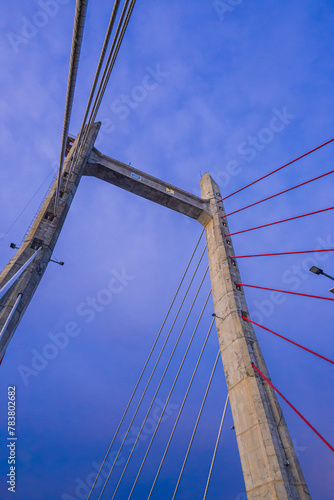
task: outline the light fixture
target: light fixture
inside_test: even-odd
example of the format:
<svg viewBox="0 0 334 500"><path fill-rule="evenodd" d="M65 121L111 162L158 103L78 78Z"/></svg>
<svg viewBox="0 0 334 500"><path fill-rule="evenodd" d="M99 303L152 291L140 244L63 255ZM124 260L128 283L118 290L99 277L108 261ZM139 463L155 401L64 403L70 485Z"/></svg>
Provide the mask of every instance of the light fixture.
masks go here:
<svg viewBox="0 0 334 500"><path fill-rule="evenodd" d="M323 274L324 274L322 269L319 268L315 266L313 266L308 270L311 272L318 275Z"/></svg>
<svg viewBox="0 0 334 500"><path fill-rule="evenodd" d="M321 269L316 266L312 266L309 270L311 272L317 275L323 275L334 281L334 278L326 273ZM328 290L331 291L329 292L334 293L334 287Z"/></svg>

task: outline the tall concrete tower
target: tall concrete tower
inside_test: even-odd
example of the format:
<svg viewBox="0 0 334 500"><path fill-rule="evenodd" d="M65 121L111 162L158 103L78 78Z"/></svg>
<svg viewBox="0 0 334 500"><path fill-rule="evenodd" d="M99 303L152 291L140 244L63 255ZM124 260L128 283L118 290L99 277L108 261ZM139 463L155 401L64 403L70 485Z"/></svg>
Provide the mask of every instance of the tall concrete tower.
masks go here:
<svg viewBox="0 0 334 500"><path fill-rule="evenodd" d="M234 283L241 283L238 267L235 259L228 258L234 255L231 238L225 236L229 231L228 225L222 217L225 213L221 203L216 202L221 199L220 189L209 175L205 174L201 180L201 191L203 199L210 200L211 221L206 225L206 232L211 282L219 343L229 396L248 499L311 499L280 407L275 393L267 383L260 379L252 365L257 366L264 375L270 378L252 325L241 318L249 316L243 289Z"/></svg>

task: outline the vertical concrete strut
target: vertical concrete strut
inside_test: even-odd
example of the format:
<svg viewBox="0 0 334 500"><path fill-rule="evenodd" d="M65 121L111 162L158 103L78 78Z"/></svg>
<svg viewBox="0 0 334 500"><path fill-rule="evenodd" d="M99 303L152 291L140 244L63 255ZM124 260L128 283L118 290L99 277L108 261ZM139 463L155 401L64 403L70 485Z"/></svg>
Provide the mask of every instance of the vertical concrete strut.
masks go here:
<svg viewBox="0 0 334 500"><path fill-rule="evenodd" d="M0 338L0 360L3 357L5 350L34 294L48 264L62 228L93 146L101 123L93 124L84 148L69 179L67 177L73 153L76 147L77 140L73 145L64 163L57 217L54 216L54 208L57 185L57 181L55 181L24 242L0 275L0 290L41 246L42 250L0 300L0 332L12 313L12 315ZM13 309L19 294L21 294L21 298L14 312ZM66 190L63 189L67 180Z"/></svg>
<svg viewBox="0 0 334 500"><path fill-rule="evenodd" d="M223 237L230 232L227 223L220 217L225 214L222 205L217 203L221 196L218 186L208 173L201 178L201 191L203 199L209 199L212 218L206 226L206 232L212 291L220 349L227 383L239 451L248 499L253 500L267 499L292 500L311 498L302 472L280 407L275 393L268 384L257 376L251 364L252 362L269 378L268 372L254 331L251 324L242 320L241 315L247 316L248 312L243 290L235 287L234 282L241 282L238 267L235 261L228 258L234 254L231 239Z"/></svg>

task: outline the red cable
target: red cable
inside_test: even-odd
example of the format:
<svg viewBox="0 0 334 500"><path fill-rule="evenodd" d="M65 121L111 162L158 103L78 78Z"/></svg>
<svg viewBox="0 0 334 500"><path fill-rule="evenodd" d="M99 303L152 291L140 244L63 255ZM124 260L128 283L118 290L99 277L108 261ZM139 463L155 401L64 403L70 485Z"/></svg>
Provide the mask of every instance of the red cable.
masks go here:
<svg viewBox="0 0 334 500"><path fill-rule="evenodd" d="M224 217L227 217L239 212L268 200L290 191L314 181L326 176L332 173L334 173L334 170L333 170L326 173L309 180L304 182L285 190L270 196L266 198L239 209L225 215Z"/></svg>
<svg viewBox="0 0 334 500"><path fill-rule="evenodd" d="M278 171L293 163L306 156L330 143L334 141L334 138L330 140L321 145L302 155L297 158L278 168L258 179L254 181L225 197L218 201L218 202L223 201L228 198L237 193L258 182Z"/></svg>
<svg viewBox="0 0 334 500"><path fill-rule="evenodd" d="M255 257L271 256L284 255L300 254L307 253L312 253L325 252L334 251L334 247L333 249L326 249L312 250L304 251L284 252L273 253L257 254L249 255L233 256L229 256L230 259L244 258Z"/></svg>
<svg viewBox="0 0 334 500"><path fill-rule="evenodd" d="M330 445L320 433L309 423L293 405L285 398L282 394L271 382L268 378L263 375L259 369L252 363L253 368L259 373L262 377L276 392L276 393L280 395L284 400L299 416L315 433L334 453L334 448Z"/></svg>
<svg viewBox="0 0 334 500"><path fill-rule="evenodd" d="M280 223L297 219L307 216L323 212L334 209L334 207L328 207L330 208L323 209L309 213L304 214L286 219L262 225L232 233L227 234L223 235L226 237L246 232L274 225ZM220 217L223 218L223 216Z"/></svg>
<svg viewBox="0 0 334 500"><path fill-rule="evenodd" d="M330 363L334 364L334 361L331 360L307 348L283 336L259 324L243 316L242 315L242 319L243 319L277 336L293 344L294 345L299 347L309 352L310 353L315 355Z"/></svg>
<svg viewBox="0 0 334 500"><path fill-rule="evenodd" d="M250 287L259 289L273 291L290 294L297 295L314 298L322 299L332 301L334 301L334 298L330 298L326 297L312 295L295 292L283 290L274 289L270 288L262 287L253 285L238 283L234 282L236 283L233 284L246 287Z"/></svg>

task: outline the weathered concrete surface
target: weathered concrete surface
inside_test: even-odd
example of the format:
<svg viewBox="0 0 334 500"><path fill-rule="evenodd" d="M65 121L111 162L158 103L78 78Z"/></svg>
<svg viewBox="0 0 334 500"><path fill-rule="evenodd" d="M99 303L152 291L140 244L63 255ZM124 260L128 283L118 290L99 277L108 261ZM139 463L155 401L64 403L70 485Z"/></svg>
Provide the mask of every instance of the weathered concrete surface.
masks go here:
<svg viewBox="0 0 334 500"><path fill-rule="evenodd" d="M89 176L94 176L154 202L167 207L197 220L204 226L211 220L209 202L158 179L127 165L102 154L94 148L91 154L83 174Z"/></svg>
<svg viewBox="0 0 334 500"><path fill-rule="evenodd" d="M227 384L248 499L253 500L267 499L292 500L311 498L289 435L287 427L275 393L268 384L258 376L252 366L252 362L269 378L268 372L257 340L251 324L241 319L241 315L247 317L248 311L243 291L236 288L234 282L241 282L237 264L228 257L234 254L231 240L223 235L230 233L225 219L220 219L224 212L222 205L217 203L221 196L218 187L209 174L205 174L201 181L201 190L203 199L210 199L210 211L213 217L206 226L206 232L212 290L218 335L221 353Z"/></svg>
<svg viewBox="0 0 334 500"><path fill-rule="evenodd" d="M70 177L64 177L69 170L74 150L76 146L75 142L64 163L63 174L60 191L63 193L59 200L57 217L53 217L57 179L53 185L36 219L23 244L5 268L0 275L0 288L8 282L11 278L34 253L40 245L42 249L34 260L0 300L0 332L3 327L15 304L18 295L22 294L20 302L0 340L0 361L21 319L33 296L49 262L82 175L86 163L95 141L100 126L97 122L92 128L80 158Z"/></svg>

